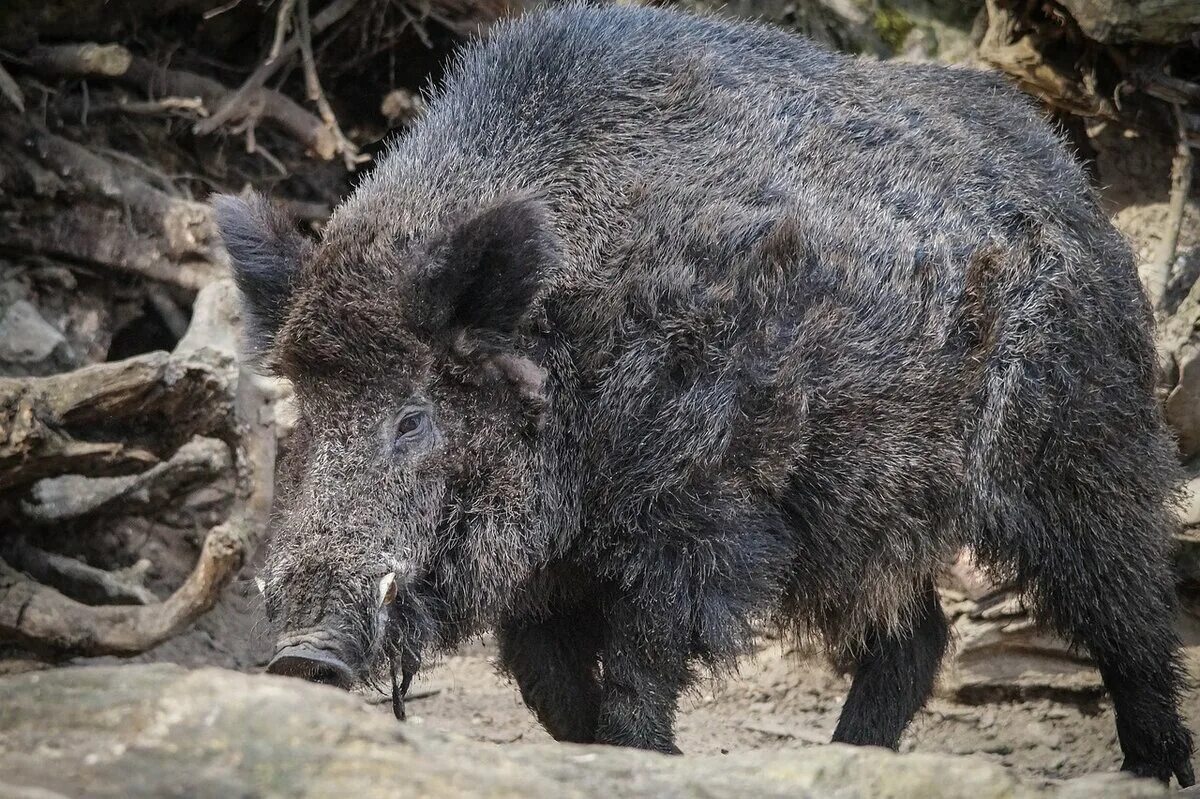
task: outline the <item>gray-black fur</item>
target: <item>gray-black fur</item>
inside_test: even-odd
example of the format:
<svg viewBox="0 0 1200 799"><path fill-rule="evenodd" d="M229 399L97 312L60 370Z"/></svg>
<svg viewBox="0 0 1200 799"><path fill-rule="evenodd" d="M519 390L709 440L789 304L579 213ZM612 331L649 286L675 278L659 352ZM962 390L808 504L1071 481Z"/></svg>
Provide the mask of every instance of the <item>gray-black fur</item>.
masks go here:
<svg viewBox="0 0 1200 799"><path fill-rule="evenodd" d="M1176 710L1182 684L1167 547L1176 465L1154 395L1152 321L1127 245L1107 220L1077 163L1031 106L997 77L970 70L856 61L771 29L644 8L568 6L506 22L463 53L420 121L336 211L316 251L263 268L263 253L295 251L256 206L222 205L223 227L253 318L268 321L254 332L267 365L293 380L301 413L268 574L267 603L286 644L316 641L365 676L380 657L416 660L491 627L526 701L556 737L673 750L674 703L700 664L723 669L749 648L755 618L818 634L857 673L836 738L892 746L929 693L948 634L931 586L938 569L964 545L998 575L1019 581L1046 623L1095 656L1115 704L1126 769L1190 783L1192 741ZM398 597L377 611L373 586L396 573ZM257 306L279 286L289 290L284 315Z"/></svg>

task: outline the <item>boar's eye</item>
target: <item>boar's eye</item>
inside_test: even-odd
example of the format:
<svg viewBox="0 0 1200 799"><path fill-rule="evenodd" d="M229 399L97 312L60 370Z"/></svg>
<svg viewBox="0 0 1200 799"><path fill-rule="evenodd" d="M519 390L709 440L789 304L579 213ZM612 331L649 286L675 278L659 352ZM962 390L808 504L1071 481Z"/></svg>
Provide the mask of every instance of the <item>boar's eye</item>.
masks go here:
<svg viewBox="0 0 1200 799"><path fill-rule="evenodd" d="M409 434L416 431L421 425L424 414L421 412L414 412L407 415L400 419L397 426L397 434L401 436Z"/></svg>
<svg viewBox="0 0 1200 799"><path fill-rule="evenodd" d="M428 413L423 409L416 408L403 411L396 421L394 436L396 447L405 447L424 436L430 425Z"/></svg>

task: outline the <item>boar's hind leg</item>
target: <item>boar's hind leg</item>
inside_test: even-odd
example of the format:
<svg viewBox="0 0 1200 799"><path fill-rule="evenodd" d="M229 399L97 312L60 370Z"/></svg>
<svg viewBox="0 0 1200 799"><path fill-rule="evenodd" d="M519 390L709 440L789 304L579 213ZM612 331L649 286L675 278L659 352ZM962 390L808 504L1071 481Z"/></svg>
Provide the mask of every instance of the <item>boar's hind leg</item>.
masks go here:
<svg viewBox="0 0 1200 799"><path fill-rule="evenodd" d="M1001 572L1012 574L1026 591L1038 616L1073 644L1092 654L1113 702L1124 770L1166 781L1173 775L1185 786L1193 781L1191 737L1178 710L1186 679L1175 632L1176 602L1168 530L1174 523L1167 500L1174 471L1169 444L1155 427L1157 416L1147 396L1138 412L1121 417L1121 426L1077 425L1073 417L1060 418L1054 435L1038 436L1044 452L1035 473L1022 480L1019 473L999 471L992 522L982 527L975 555ZM1050 444L1072 443L1071 452L1055 452ZM1121 398L1100 397L1115 407ZM1107 418L1095 409L1087 419ZM1140 430L1131 420L1145 419Z"/></svg>
<svg viewBox="0 0 1200 799"><path fill-rule="evenodd" d="M545 728L556 740L583 743L595 742L601 690L596 676L601 636L601 623L597 612L589 607L541 619L513 619L498 630L501 666L516 679L524 701Z"/></svg>
<svg viewBox="0 0 1200 799"><path fill-rule="evenodd" d="M929 582L918 601L912 628L901 632L879 631L869 633L865 642L865 649L855 660L852 685L833 737L835 742L896 748L902 733L918 710L924 705L931 691L948 640L947 625L934 585Z"/></svg>
<svg viewBox="0 0 1200 799"><path fill-rule="evenodd" d="M1173 774L1184 787L1195 781L1191 764L1192 742L1178 709L1186 675L1178 654L1179 642L1173 626L1176 613L1173 578L1163 545L1166 536L1133 530L1121 524L1131 519L1104 512L1104 500L1092 503L1094 528L1086 531L1066 525L1041 539L1040 554L1028 553L1022 574L1038 613L1073 643L1093 655L1114 706L1118 738L1125 758L1121 769L1167 782Z"/></svg>

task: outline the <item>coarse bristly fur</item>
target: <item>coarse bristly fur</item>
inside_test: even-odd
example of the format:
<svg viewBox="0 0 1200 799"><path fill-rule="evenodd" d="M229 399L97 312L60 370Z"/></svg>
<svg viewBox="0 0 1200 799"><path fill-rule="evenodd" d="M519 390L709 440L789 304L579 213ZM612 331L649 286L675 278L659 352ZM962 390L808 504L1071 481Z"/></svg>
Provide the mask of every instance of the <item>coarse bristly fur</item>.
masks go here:
<svg viewBox="0 0 1200 799"><path fill-rule="evenodd" d="M995 76L964 69L857 61L772 29L654 9L571 5L505 22L459 57L423 118L333 215L322 242L309 250L257 201L222 200L220 219L253 322L251 348L294 383L301 417L283 483L265 594L283 643L315 640L364 677L380 659L436 653L485 628L498 631L503 661L530 706L555 737L672 750L676 699L701 664L722 669L749 648L755 618L817 632L856 674L835 740L892 746L929 694L948 636L932 578L961 547L1024 588L1044 622L1095 657L1114 702L1127 770L1190 783L1191 739L1176 710L1182 687L1167 539L1177 469L1155 398L1152 323L1128 247L1103 214L1078 165L1030 104ZM377 609L375 584L395 572L396 600Z"/></svg>

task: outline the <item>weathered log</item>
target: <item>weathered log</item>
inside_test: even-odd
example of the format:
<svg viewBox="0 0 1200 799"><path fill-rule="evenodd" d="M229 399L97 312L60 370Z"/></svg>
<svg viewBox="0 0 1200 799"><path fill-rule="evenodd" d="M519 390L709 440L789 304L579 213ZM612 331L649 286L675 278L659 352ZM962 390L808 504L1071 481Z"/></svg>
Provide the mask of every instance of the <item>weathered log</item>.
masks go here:
<svg viewBox="0 0 1200 799"><path fill-rule="evenodd" d="M1085 52L1090 46L1076 30L1068 25L1053 29L1038 24L1027 17L1025 4L1008 0L986 0L987 25L977 50L980 59L1013 77L1024 90L1042 99L1053 107L1076 115L1114 120L1119 117L1119 112L1110 95L1095 91L1094 59L1085 57ZM1072 54L1066 63L1059 63L1047 57L1047 52L1064 51Z"/></svg>
<svg viewBox="0 0 1200 799"><path fill-rule="evenodd" d="M186 203L148 184L93 153L83 146L51 133L32 122L22 118L2 118L0 122L0 129L7 140L20 146L23 151L33 156L44 166L59 174L77 194L90 194L111 201L118 201L131 210L158 217L171 213ZM199 236L193 235L189 243L180 242L172 249L176 252L199 251Z"/></svg>
<svg viewBox="0 0 1200 799"><path fill-rule="evenodd" d="M1058 111L1082 117L1114 121L1132 128L1161 130L1163 119L1174 132L1173 117L1183 120L1183 142L1200 142L1200 129L1189 120L1200 105L1200 83L1194 70L1180 72L1176 64L1195 63L1196 36L1200 36L1200 6L1191 0L1068 0L1060 6L1028 0L986 0L986 27L978 46L978 58L1013 77L1023 89Z"/></svg>
<svg viewBox="0 0 1200 799"><path fill-rule="evenodd" d="M172 353L154 352L117 362L99 364L48 377L0 378L0 490L28 483L56 474L80 474L95 477L140 471L196 435L213 435L233 445L237 440L233 391L237 384L236 302L231 282L221 280L202 291L195 303L191 325ZM143 438L137 444L96 442L101 435L115 437L121 421ZM146 425L154 418L170 422L160 426Z"/></svg>
<svg viewBox="0 0 1200 799"><path fill-rule="evenodd" d="M162 452L197 434L215 434L230 428L231 406L227 397L232 361L221 362L211 357L174 357L158 351L118 362L94 365L57 376L29 378L0 378L0 490L30 483L55 474L70 473L94 477L128 473L155 464ZM87 440L101 435L115 435L115 424L133 419L137 428L154 418L172 421L169 429L154 431L150 441L136 443Z"/></svg>
<svg viewBox="0 0 1200 799"><path fill-rule="evenodd" d="M54 589L32 581L0 559L0 639L32 650L75 655L133 655L145 651L179 633L215 604L220 591L243 564L247 547L245 530L233 525L220 525L209 532L196 567L182 586L166 600L157 604L133 606L118 605L92 606L76 602Z"/></svg>

